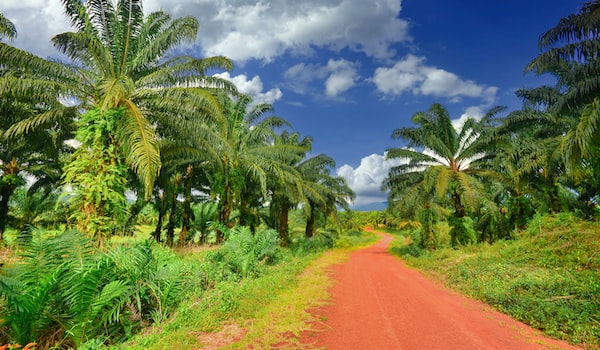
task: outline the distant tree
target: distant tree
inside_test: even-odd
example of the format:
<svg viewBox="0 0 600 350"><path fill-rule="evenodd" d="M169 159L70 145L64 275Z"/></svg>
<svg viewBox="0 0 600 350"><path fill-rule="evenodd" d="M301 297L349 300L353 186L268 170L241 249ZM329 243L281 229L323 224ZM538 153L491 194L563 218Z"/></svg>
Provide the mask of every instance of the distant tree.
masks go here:
<svg viewBox="0 0 600 350"><path fill-rule="evenodd" d="M485 157L485 147L490 140L486 133L485 124L502 109L498 108L491 109L479 122L469 118L458 131L453 125L447 110L439 104L433 104L427 112L418 112L411 118L416 127L405 127L394 130L392 137L396 139L400 138L408 142L406 147L387 150L387 159L407 159L407 163L392 168L383 185L384 189L389 190L389 202L392 207L408 204L450 201L455 213L449 218L451 227L452 244L465 244L473 242L476 238L472 226L472 220L467 216L467 212L475 210L481 202L489 202L486 197L486 190L479 179L488 172L475 166L476 162Z"/></svg>

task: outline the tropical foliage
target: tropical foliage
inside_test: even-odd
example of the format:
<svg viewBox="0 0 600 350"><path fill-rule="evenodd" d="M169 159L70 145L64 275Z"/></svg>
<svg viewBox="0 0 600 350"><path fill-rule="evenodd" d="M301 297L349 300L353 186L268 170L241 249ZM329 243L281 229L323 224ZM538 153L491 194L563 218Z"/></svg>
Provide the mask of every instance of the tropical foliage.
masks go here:
<svg viewBox="0 0 600 350"><path fill-rule="evenodd" d="M454 212L447 220L451 227L451 237L453 245L485 240L492 242L497 239L510 237L514 229L522 229L535 213L573 211L588 219L597 216L600 197L599 177L600 163L598 118L599 114L600 68L597 53L600 46L600 1L591 1L584 4L579 12L560 20L557 26L543 33L539 41L540 54L527 65L526 70L541 74L548 73L556 77L556 85L519 90L516 95L523 100L523 108L500 118L495 115L502 110L498 107L478 120L470 119L458 128L454 126L445 109L440 105L434 104L428 112L415 114L413 121L417 126L397 129L392 136L407 141L407 146L388 151L388 157L403 159L404 164L392 169L383 187L390 191L391 212L407 220L422 221L421 247L436 248L428 236L434 234L428 229L430 221L444 218L429 212L450 207Z"/></svg>

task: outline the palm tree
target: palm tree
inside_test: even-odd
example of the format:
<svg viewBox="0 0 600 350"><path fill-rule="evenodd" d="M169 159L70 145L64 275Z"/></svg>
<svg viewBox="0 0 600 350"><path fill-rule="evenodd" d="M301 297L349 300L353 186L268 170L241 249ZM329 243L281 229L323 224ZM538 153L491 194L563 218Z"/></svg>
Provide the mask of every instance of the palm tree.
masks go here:
<svg viewBox="0 0 600 350"><path fill-rule="evenodd" d="M335 167L335 163L331 157L322 154L314 157L310 158L298 165L298 169L305 183L303 187L305 192L307 212L307 220L305 228L305 237L311 238L315 235L317 226L317 218L321 217L325 219L332 215L337 222L337 211L339 207L349 211L349 202L355 198L355 194L349 187L343 177L335 176L330 176L330 170Z"/></svg>
<svg viewBox="0 0 600 350"><path fill-rule="evenodd" d="M492 108L479 122L469 118L458 131L454 126L446 109L441 104L433 104L427 112L418 112L412 117L412 121L419 126L398 128L393 132L392 137L396 139L400 138L408 142L407 147L390 149L386 154L387 159L404 159L408 162L391 169L383 185L383 189L390 190L389 201L391 206L402 205L405 200L404 196L411 199L409 204L451 200L454 212L450 220L453 227L451 233L454 244L469 243L475 239L470 232L467 211L474 211L480 203L485 202L485 191L479 179L488 172L475 167L476 162L486 158L485 145L491 140L484 127L501 108ZM469 233L468 237L461 237L461 232ZM420 201L414 201L415 197L425 199Z"/></svg>
<svg viewBox="0 0 600 350"><path fill-rule="evenodd" d="M79 0L62 0L65 11L76 31L56 35L52 40L56 48L70 58L76 65L69 66L61 65L50 71L54 76L42 75L42 80L58 79L67 92L78 98L85 109L92 107L104 112L111 109L124 109L123 116L117 120L114 133L123 149L127 163L134 169L144 184L147 194L151 193L152 184L160 166L159 152L153 123L172 124L183 116L191 114L199 109L208 109L215 113L219 112L218 105L211 91L197 86L221 87L234 88L222 79L207 76L206 72L212 68L231 68L231 62L223 57L200 59L187 56L168 57L169 50L186 41L193 41L197 35L198 23L192 16L172 20L170 15L162 11L153 12L144 18L141 0L120 0L114 6L112 1L95 0L83 2ZM0 53L1 63L9 67L39 70L44 62L14 48L5 47ZM16 126L14 131L23 130L42 122L51 116L42 115Z"/></svg>
<svg viewBox="0 0 600 350"><path fill-rule="evenodd" d="M213 194L219 202L219 221L223 224L229 224L230 216L236 205L240 204L245 199L241 195L247 186L255 186L263 193L263 198L267 197L267 183L269 178L275 178L284 183L291 181L295 176L295 170L287 164L286 160L290 155L290 147L284 147L273 143L275 132L274 128L288 125L284 119L273 116L264 118L265 114L272 110L272 106L268 104L260 104L252 106L250 97L242 95L234 99L222 94L222 104L224 112L227 118L206 126L206 151L211 157L205 169L210 180Z"/></svg>
<svg viewBox="0 0 600 350"><path fill-rule="evenodd" d="M556 26L543 33L538 42L538 47L542 52L526 66L525 70L535 72L539 74L548 73L564 72L569 74L559 74L559 85L565 87L565 95L558 101L557 110L562 111L577 108L594 100L600 91L600 58L597 53L600 48L600 1L593 0L583 4L579 12L561 19Z"/></svg>
<svg viewBox="0 0 600 350"><path fill-rule="evenodd" d="M280 243L284 246L288 245L289 237L289 227L288 223L290 210L296 207L302 200L306 201L305 192L312 189L303 175L302 169L307 167L306 153L312 149L312 138L308 137L300 138L300 134L296 132L291 133L284 131L274 139L274 143L279 146L288 147L292 150L291 155L287 160L287 164L295 169L298 175L295 182L290 181L286 182L282 182L275 178L271 179L270 188L272 192L269 205L269 218L270 224L279 234Z"/></svg>
<svg viewBox="0 0 600 350"><path fill-rule="evenodd" d="M74 110L95 111L102 121L102 126L81 125L81 127L102 127L108 136L105 148L115 148L111 158L119 158L137 174L144 186L147 198L152 193L153 183L161 166L158 140L161 136L159 131L168 128L200 110L205 110L207 115L220 115L220 108L213 91L217 88L233 91L234 87L224 80L207 75L208 70L215 68L231 69L232 63L224 57L200 59L187 56L170 57L171 50L183 42L195 40L199 24L193 16L175 19L163 11L153 12L144 18L141 0L121 0L116 2L101 0L62 0L65 11L76 31L56 35L52 40L56 48L72 60L73 64L69 65L47 61L16 48L0 43L0 66L12 73L3 77L0 86L0 95L8 93L21 97L26 95L37 98L49 95L67 97L75 102L75 106L60 105L13 125L8 131L8 135L24 133L36 127L58 122L69 112L72 118ZM96 124L96 118L90 118L88 123Z"/></svg>
<svg viewBox="0 0 600 350"><path fill-rule="evenodd" d="M41 113L45 113L54 108L59 108L60 103L57 95L50 91L33 97L25 91L17 91L10 86L15 72L9 70L0 64L0 241L8 221L8 209L10 198L18 187L25 184L25 174L36 176L28 195L32 194L39 189L43 188L46 194L60 182L62 159L66 153L70 152L70 148L63 141L72 138L73 124L66 122L46 128L38 128L25 135L20 135L10 138L5 136L5 132L13 125ZM73 109L67 108L64 115L68 119L73 118ZM20 75L16 78L27 80ZM9 21L2 17L0 20Z"/></svg>
<svg viewBox="0 0 600 350"><path fill-rule="evenodd" d="M540 37L538 45L542 52L526 66L526 71L533 71L539 74L549 73L557 77L558 81L555 91L556 98L550 106L549 112L558 115L571 115L577 117L577 123L568 130L562 142L562 150L568 170L581 180L585 178L597 178L600 173L600 165L597 161L600 157L600 130L598 126L600 119L600 60L598 54L600 47L600 1L593 0L584 3L579 12L561 19L557 25L547 31Z"/></svg>

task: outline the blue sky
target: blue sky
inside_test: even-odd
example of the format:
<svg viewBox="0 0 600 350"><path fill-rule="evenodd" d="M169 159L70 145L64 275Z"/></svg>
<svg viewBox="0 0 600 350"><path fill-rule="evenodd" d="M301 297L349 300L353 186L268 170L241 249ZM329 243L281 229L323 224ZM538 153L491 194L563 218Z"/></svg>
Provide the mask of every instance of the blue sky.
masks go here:
<svg viewBox="0 0 600 350"><path fill-rule="evenodd" d="M337 164L336 174L345 177L358 196L355 205L384 201L387 196L378 189L391 164L384 160L385 149L403 145L389 136L395 128L409 125L414 112L427 110L433 102L443 103L455 119L467 116L477 117L493 106L506 105L509 111L519 108L520 103L514 95L515 89L552 82L549 78L523 74L523 67L538 54L537 40L544 31L556 25L561 18L578 11L584 1L562 0L449 1L445 0L262 0L144 0L145 12L162 9L177 17L192 15L199 19L200 29L197 42L182 49L199 57L224 55L234 60L235 68L229 72L214 72L235 82L239 89L261 102L273 103L276 114L288 120L301 135L313 137L313 154L324 153L334 158ZM15 45L44 57L58 57L49 41L54 34L70 30L58 0L2 0L0 11L15 23L19 32Z"/></svg>

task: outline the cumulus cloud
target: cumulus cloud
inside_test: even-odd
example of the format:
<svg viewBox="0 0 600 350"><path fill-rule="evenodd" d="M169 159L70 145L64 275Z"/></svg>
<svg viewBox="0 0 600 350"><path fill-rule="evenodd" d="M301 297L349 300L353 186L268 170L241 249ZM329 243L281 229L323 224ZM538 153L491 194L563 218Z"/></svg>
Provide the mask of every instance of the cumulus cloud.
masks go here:
<svg viewBox="0 0 600 350"><path fill-rule="evenodd" d="M147 0L146 6L153 9L162 8L178 16L193 15L199 19L201 26L198 42L207 55L224 55L239 62L255 59L269 61L287 52L306 55L311 53L313 47L324 47L335 51L347 48L356 52L362 52L371 57L382 58L393 57L394 51L389 47L396 43L409 41L408 30L408 23L398 17L401 10L401 0L383 0L375 2L360 0L309 0L301 1L291 0L269 1L245 0L188 0L175 3L162 0Z"/></svg>
<svg viewBox="0 0 600 350"><path fill-rule="evenodd" d="M175 17L193 16L198 19L200 26L197 43L205 56L224 55L238 62L254 59L269 61L285 53L309 55L315 47L325 48L336 51L346 49L364 53L369 57L390 58L396 53L390 48L393 44L411 41L408 32L408 22L399 18L402 0L382 0L375 2L360 0L307 0L303 1L289 0L272 1L254 0L182 0L178 1L146 0L144 4L145 13L163 9ZM54 35L71 29L59 1L35 0L3 1L2 13L15 23L19 32L17 45L42 56L57 55L49 40Z"/></svg>
<svg viewBox="0 0 600 350"><path fill-rule="evenodd" d="M233 82L241 93L248 95L253 99L253 103L259 104L262 103L267 103L272 104L283 96L282 91L278 88L274 88L266 92L263 92L263 82L259 76L254 76L250 81L245 74L236 75L232 77L229 72L215 74L215 76Z"/></svg>
<svg viewBox="0 0 600 350"><path fill-rule="evenodd" d="M451 101L458 102L462 97L478 98L483 99L486 104L490 104L495 100L498 89L497 87L481 85L469 80L463 80L455 74L433 66L429 66L425 64L425 58L409 54L390 67L380 67L376 69L372 80L379 91L387 95L400 95L408 92L418 95L424 95L449 98Z"/></svg>
<svg viewBox="0 0 600 350"><path fill-rule="evenodd" d="M359 206L374 203L382 202L387 200L387 194L381 191L381 185L383 181L387 176L390 168L401 164L401 160L397 159L389 160L385 160L385 155L373 154L361 159L360 165L356 168L346 164L337 169L336 174L346 179L349 186L356 194L356 198L353 204L355 206Z"/></svg>
<svg viewBox="0 0 600 350"><path fill-rule="evenodd" d="M315 81L323 81L323 85L325 95L330 98L334 98L352 88L356 83L359 78L357 70L356 64L343 59L330 59L326 65L300 63L293 66L284 73L284 77L289 88L297 93L302 94L310 92L310 88Z"/></svg>
<svg viewBox="0 0 600 350"><path fill-rule="evenodd" d="M335 97L348 90L354 86L358 77L358 74L356 70L355 65L348 61L342 59L338 60L328 60L327 69L331 73L325 82L325 92L328 97Z"/></svg>
<svg viewBox="0 0 600 350"><path fill-rule="evenodd" d="M43 57L59 57L58 53L54 48L50 40L55 35L70 30L70 27L65 15L60 1L34 0L16 0L14 1L2 1L2 13L15 24L18 34L17 38L13 44L18 47Z"/></svg>

